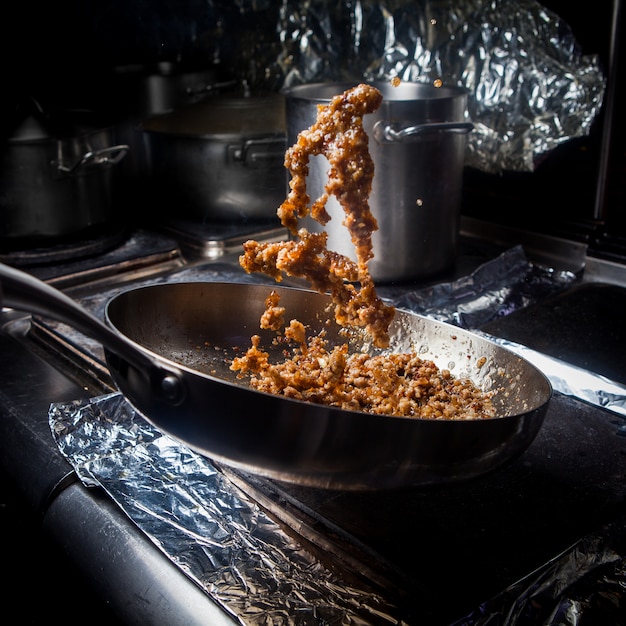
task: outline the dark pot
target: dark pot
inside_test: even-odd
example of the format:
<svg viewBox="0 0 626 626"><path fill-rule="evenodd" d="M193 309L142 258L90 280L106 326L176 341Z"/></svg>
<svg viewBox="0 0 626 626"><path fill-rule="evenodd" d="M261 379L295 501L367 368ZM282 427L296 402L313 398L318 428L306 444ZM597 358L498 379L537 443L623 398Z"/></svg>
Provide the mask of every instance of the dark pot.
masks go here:
<svg viewBox="0 0 626 626"><path fill-rule="evenodd" d="M5 250L27 246L42 245L89 235L110 225L115 219L113 197L114 188L113 179L114 167L126 154L128 146L115 144L112 129L65 128L55 137L36 120L28 119L20 128L0 149L0 246Z"/></svg>

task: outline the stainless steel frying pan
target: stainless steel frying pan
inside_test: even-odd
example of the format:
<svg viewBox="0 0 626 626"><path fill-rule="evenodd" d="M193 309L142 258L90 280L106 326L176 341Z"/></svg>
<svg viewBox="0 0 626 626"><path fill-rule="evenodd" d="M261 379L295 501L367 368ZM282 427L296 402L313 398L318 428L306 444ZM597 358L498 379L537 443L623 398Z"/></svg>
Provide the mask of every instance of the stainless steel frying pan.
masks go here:
<svg viewBox="0 0 626 626"><path fill-rule="evenodd" d="M328 320L328 297L294 288L228 283L172 283L133 288L112 298L106 309L106 324L94 317L67 296L21 271L0 265L0 278L6 306L55 318L103 343L109 369L120 391L152 424L207 457L247 471L285 481L323 488L364 490L441 484L477 477L509 463L525 451L541 428L552 392L548 379L529 362L488 340L461 329L414 314L398 311L392 326L392 351L414 350L460 376L469 376L484 389L496 389L497 419L469 421L439 421L372 415L288 399L252 390L228 369L232 357L249 348L251 335L260 333L269 352L273 334L264 335L259 328L259 319L271 288L280 292L287 319L295 318L317 330ZM339 329L330 324L329 338L340 341ZM366 349L355 336L354 349Z"/></svg>

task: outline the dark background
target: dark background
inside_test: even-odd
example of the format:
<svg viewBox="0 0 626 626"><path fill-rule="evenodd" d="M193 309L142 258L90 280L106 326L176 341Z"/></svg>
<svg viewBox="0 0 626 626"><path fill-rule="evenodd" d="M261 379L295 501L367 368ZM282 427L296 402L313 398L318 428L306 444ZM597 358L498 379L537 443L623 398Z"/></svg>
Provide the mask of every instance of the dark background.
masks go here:
<svg viewBox="0 0 626 626"><path fill-rule="evenodd" d="M188 68L215 67L224 77L238 72L238 64L249 55L243 48L277 45L275 28L281 0L102 0L96 3L75 0L5 3L1 11L2 79L4 84L0 118L7 131L17 100L32 94L44 102L75 107L98 107L111 116L123 115L126 99L111 79L114 67L155 64L164 61L177 62ZM493 175L466 169L465 214L530 229L554 233L587 242L605 256L611 252L606 245L626 237L626 218L624 184L626 169L624 121L624 96L619 92L611 131L610 160L605 197L596 197L599 164L603 144L604 111L597 118L589 137L573 139L559 147L537 164L534 172L509 172ZM584 54L598 54L606 74L609 69L611 23L614 7L612 0L581 4L558 0L546 0L543 5L561 17L571 28ZM619 85L624 73L622 44L616 79Z"/></svg>

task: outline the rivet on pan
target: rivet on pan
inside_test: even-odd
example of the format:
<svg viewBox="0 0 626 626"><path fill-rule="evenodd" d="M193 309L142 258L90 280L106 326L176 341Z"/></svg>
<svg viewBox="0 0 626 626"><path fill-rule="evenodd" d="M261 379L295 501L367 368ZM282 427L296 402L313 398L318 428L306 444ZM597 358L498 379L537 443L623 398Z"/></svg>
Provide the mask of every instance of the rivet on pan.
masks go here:
<svg viewBox="0 0 626 626"><path fill-rule="evenodd" d="M183 399L183 388L180 380L174 375L169 374L161 379L161 394L163 399L170 403L175 405L181 403Z"/></svg>

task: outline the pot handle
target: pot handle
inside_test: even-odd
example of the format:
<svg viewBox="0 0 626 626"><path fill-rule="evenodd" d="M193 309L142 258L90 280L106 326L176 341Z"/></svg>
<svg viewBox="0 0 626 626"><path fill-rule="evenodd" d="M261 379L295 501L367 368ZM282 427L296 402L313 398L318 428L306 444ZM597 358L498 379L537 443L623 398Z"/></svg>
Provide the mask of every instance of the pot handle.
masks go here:
<svg viewBox="0 0 626 626"><path fill-rule="evenodd" d="M245 139L242 144L230 147L230 154L234 160L243 164L255 166L267 164L270 161L279 159L283 162L286 148L286 140L284 136L273 137L254 139Z"/></svg>
<svg viewBox="0 0 626 626"><path fill-rule="evenodd" d="M373 128L374 139L379 143L406 143L417 139L424 134L434 132L441 132L459 134L468 134L473 128L473 123L469 122L441 122L420 124L398 129L399 124L381 120L376 122Z"/></svg>
<svg viewBox="0 0 626 626"><path fill-rule="evenodd" d="M69 325L99 342L111 352L138 371L149 383L152 393L167 404L177 406L184 400L185 390L181 372L162 365L155 359L137 348L122 335L117 333L62 292L29 274L4 264L0 263L0 307L6 306L33 314L40 314L52 318Z"/></svg>
<svg viewBox="0 0 626 626"><path fill-rule="evenodd" d="M129 151L129 145L120 144L118 145L87 152L72 165L64 165L60 159L57 166L59 172L66 174L73 174L80 168L90 166L113 166L120 162Z"/></svg>
<svg viewBox="0 0 626 626"><path fill-rule="evenodd" d="M202 96L208 93L218 92L222 89L229 89L237 86L237 80L229 80L220 82L204 84L200 86L190 86L185 89L185 94L193 97Z"/></svg>

